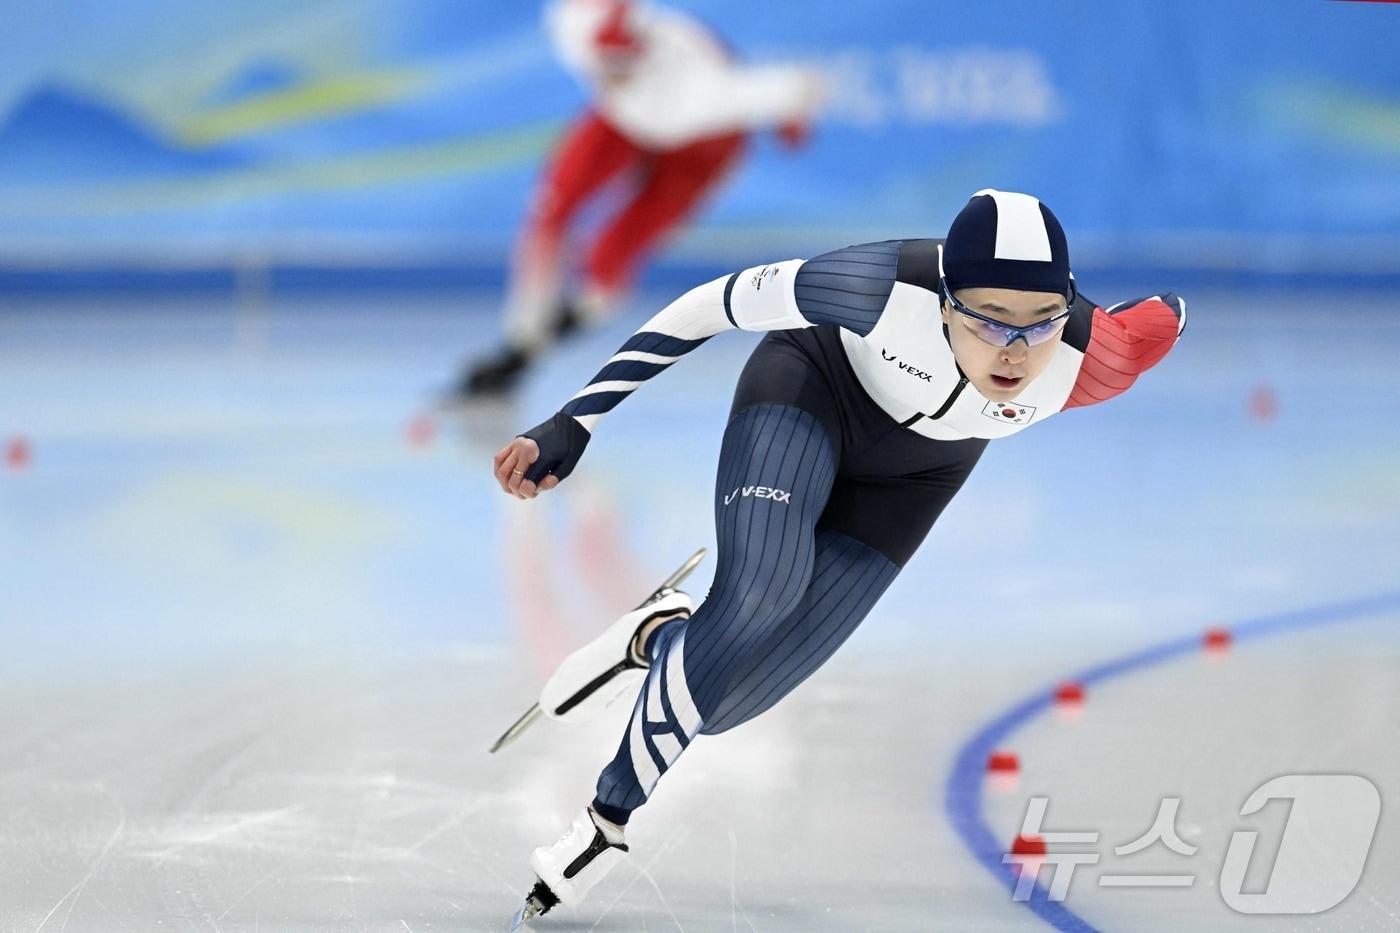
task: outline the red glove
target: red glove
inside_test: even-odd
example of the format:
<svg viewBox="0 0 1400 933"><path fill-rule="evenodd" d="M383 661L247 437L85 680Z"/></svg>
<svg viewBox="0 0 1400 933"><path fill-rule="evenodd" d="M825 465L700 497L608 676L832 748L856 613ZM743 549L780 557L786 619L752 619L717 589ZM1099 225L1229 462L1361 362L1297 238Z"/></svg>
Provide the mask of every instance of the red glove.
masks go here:
<svg viewBox="0 0 1400 933"><path fill-rule="evenodd" d="M776 132L779 139L786 148L797 149L805 145L809 138L811 131L810 123L801 119L793 119L780 124Z"/></svg>

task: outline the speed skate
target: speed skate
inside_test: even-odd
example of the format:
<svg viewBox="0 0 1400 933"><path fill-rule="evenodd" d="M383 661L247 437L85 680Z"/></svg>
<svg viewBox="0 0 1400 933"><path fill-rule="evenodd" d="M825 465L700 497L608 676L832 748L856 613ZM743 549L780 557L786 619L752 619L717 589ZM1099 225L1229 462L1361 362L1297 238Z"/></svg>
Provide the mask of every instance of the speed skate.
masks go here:
<svg viewBox="0 0 1400 933"><path fill-rule="evenodd" d="M701 563L707 550L700 548L633 610L623 615L595 639L567 657L542 688L540 700L492 745L492 753L512 741L541 716L573 723L593 719L618 698L639 688L650 661L636 649L636 636L652 621L676 617L688 617L694 607L690 595L674 588ZM556 843L534 850L529 863L537 879L521 908L514 915L510 929L515 930L560 903L578 903L629 851L623 840L623 829L586 808L577 815L566 832Z"/></svg>
<svg viewBox="0 0 1400 933"><path fill-rule="evenodd" d="M650 663L635 651L633 644L636 634L652 620L669 616L688 616L693 609L693 602L687 593L675 589L703 560L707 550L701 547L632 611L625 614L594 640L566 657L543 687L539 701L517 720L489 749L493 754L512 742L542 716L573 723L583 722L595 718L620 696L639 686Z"/></svg>
<svg viewBox="0 0 1400 933"><path fill-rule="evenodd" d="M592 887L625 858L629 848L623 841L623 829L601 818L590 808L585 808L574 819L566 833L552 845L536 848L528 862L538 878L525 902L512 919L511 930L516 930L559 903L575 904L581 901Z"/></svg>

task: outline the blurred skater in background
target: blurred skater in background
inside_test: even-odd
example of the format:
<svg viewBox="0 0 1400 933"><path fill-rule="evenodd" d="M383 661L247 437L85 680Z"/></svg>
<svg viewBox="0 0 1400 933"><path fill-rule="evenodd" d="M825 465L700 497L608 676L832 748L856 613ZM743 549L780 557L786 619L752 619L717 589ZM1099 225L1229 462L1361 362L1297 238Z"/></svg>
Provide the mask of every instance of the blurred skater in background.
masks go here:
<svg viewBox="0 0 1400 933"><path fill-rule="evenodd" d="M541 174L516 250L504 311L504 342L492 355L468 363L451 390L454 399L509 391L532 360L562 335L605 319L619 308L644 256L691 214L739 162L751 132L772 127L790 148L802 144L823 96L817 72L793 66L750 66L739 64L717 36L689 16L653 4L631 0L555 0L546 8L545 23L559 57L593 94L591 104L564 134ZM631 196L616 214L604 222L583 255L581 282L570 290L564 246L570 226L585 203L609 181L625 171L631 175Z"/></svg>

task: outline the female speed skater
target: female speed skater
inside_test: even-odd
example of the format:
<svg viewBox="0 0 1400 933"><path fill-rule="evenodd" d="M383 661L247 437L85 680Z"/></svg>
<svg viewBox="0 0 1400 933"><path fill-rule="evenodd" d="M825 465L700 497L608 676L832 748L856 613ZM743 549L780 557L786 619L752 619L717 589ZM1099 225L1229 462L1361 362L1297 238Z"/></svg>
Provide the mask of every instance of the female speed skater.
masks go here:
<svg viewBox="0 0 1400 933"><path fill-rule="evenodd" d="M720 453L714 501L719 565L708 598L696 608L685 593L667 587L564 661L542 690L542 712L566 720L626 693L635 705L620 749L598 778L595 797L557 842L534 850L529 862L538 880L516 919L521 923L559 903L575 903L626 855L625 825L698 735L724 732L766 711L827 660L873 607L975 466L989 440L1006 437L1063 410L1102 402L1123 392L1173 347L1186 321L1185 301L1170 293L1100 307L1076 291L1063 229L1049 208L1029 195L987 189L974 194L942 239L891 240L750 268L694 288L649 320L555 416L513 440L495 456L495 476L506 493L525 499L556 487L575 467L600 419L639 386L717 333L733 329L766 331L740 376Z"/></svg>

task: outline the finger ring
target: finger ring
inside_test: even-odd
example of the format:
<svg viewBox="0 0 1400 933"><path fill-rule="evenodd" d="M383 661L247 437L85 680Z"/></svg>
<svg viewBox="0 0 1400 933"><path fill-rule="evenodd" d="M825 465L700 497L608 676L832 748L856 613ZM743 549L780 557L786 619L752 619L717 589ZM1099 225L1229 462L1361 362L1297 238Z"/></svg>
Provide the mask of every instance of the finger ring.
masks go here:
<svg viewBox="0 0 1400 933"><path fill-rule="evenodd" d="M523 471L519 470L512 470L513 474L518 475L523 475Z"/></svg>

